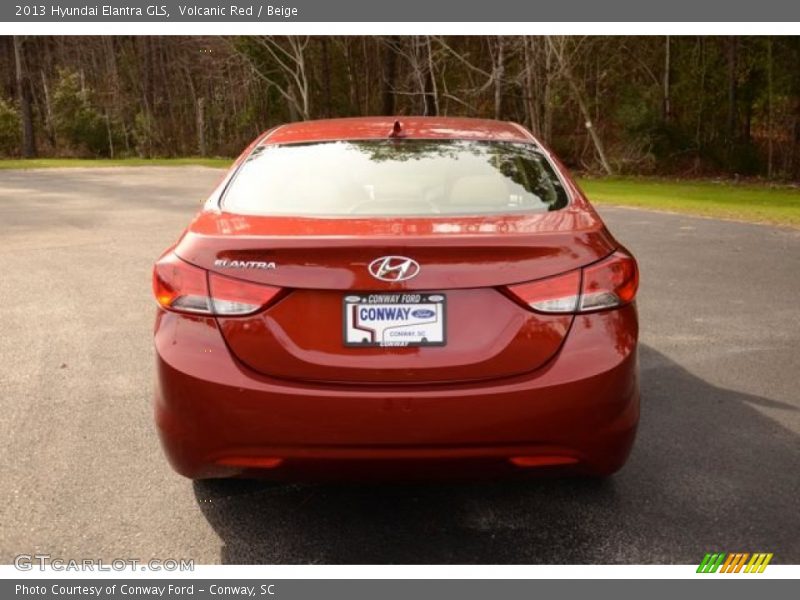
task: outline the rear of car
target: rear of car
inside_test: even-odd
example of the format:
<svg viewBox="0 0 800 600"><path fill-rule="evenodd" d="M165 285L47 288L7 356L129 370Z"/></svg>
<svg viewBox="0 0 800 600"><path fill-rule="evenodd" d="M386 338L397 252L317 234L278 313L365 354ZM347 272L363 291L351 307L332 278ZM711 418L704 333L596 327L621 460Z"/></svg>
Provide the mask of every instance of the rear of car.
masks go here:
<svg viewBox="0 0 800 600"><path fill-rule="evenodd" d="M246 151L175 246L155 263L154 288L159 307L155 332L158 372L156 418L167 455L178 472L193 478L258 474L287 479L340 477L353 471L378 476L523 472L535 467L555 467L596 474L615 472L627 459L638 419L636 284L636 262L612 237L561 166L520 127L496 122L419 118L400 123L374 118L299 124L269 132Z"/></svg>

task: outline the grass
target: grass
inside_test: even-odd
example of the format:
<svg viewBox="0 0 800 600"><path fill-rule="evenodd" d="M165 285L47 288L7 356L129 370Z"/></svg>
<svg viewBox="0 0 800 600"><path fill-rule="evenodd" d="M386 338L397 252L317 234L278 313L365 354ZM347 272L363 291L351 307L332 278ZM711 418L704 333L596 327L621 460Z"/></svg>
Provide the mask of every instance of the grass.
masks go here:
<svg viewBox="0 0 800 600"><path fill-rule="evenodd" d="M591 201L596 204L611 204L713 217L800 227L800 188L762 184L706 181L635 178L603 178L599 179L581 179L579 183Z"/></svg>
<svg viewBox="0 0 800 600"><path fill-rule="evenodd" d="M232 159L226 158L211 158L189 157L182 158L144 159L136 158L114 159L75 159L53 158L31 159L14 159L0 160L0 169L26 169L83 167L87 168L133 166L203 166L215 168L227 168L232 163Z"/></svg>
<svg viewBox="0 0 800 600"><path fill-rule="evenodd" d="M675 180L631 177L627 178L581 178L580 184L592 202L598 204L609 204L747 221L786 225L800 228L800 188L765 184L722 182L704 180ZM226 168L233 162L227 158L188 158L149 159L28 159L0 160L0 169L60 168L67 167L172 166L197 165L216 168Z"/></svg>

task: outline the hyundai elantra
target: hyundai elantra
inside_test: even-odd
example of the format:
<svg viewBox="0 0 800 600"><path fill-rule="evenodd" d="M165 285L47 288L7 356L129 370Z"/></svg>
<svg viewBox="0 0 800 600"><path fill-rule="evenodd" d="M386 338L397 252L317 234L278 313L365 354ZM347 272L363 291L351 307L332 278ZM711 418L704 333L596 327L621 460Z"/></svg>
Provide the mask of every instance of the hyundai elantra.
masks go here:
<svg viewBox="0 0 800 600"><path fill-rule="evenodd" d="M603 476L618 470L629 455L638 422L636 260L610 233L562 164L524 128L514 123L457 118L385 117L311 121L278 126L261 135L242 154L177 241L156 262L153 274L157 376L155 417L166 456L179 473L192 478L260 475L285 480L347 477L353 473L382 477L569 472Z"/></svg>

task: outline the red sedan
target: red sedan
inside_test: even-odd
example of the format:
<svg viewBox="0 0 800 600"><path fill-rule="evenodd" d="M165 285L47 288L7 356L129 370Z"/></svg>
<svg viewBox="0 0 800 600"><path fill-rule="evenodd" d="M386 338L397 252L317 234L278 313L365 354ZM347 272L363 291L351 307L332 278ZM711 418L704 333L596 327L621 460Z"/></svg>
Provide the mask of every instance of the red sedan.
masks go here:
<svg viewBox="0 0 800 600"><path fill-rule="evenodd" d="M280 479L342 478L354 474L383 478L566 471L605 476L619 469L629 456L639 416L636 294L639 276L634 258L614 239L559 161L525 129L514 123L470 119L406 117L323 120L278 126L259 137L239 158L177 242L154 264L154 294L159 306L155 326L158 385L155 400L156 420L166 455L177 472L192 478L260 475Z"/></svg>

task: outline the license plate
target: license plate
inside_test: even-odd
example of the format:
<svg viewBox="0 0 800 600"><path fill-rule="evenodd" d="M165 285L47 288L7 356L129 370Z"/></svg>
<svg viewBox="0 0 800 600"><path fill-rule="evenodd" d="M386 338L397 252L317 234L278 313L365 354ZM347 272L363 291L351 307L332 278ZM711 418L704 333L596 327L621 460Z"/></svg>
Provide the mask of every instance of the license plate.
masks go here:
<svg viewBox="0 0 800 600"><path fill-rule="evenodd" d="M378 346L382 347L395 346L401 347L416 346L445 346L445 312L446 298L443 294L409 293L373 293L347 295L343 302L344 342L346 346Z"/></svg>

